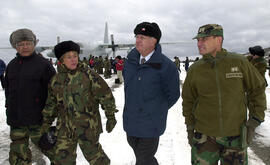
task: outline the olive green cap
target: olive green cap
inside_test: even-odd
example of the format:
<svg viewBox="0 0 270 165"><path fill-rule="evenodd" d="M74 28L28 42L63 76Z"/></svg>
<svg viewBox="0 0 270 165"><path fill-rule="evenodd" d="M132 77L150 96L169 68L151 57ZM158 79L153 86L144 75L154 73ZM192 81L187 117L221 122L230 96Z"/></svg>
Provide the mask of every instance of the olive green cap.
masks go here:
<svg viewBox="0 0 270 165"><path fill-rule="evenodd" d="M221 25L215 24L208 24L204 25L199 28L197 36L196 36L192 39L203 38L201 37L216 36L222 36L223 38L223 29Z"/></svg>

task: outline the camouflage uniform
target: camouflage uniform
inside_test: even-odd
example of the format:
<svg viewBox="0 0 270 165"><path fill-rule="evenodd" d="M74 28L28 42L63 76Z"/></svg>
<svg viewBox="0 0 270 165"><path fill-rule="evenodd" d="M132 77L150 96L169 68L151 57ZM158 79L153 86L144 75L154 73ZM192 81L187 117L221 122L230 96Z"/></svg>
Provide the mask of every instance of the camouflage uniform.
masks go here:
<svg viewBox="0 0 270 165"><path fill-rule="evenodd" d="M193 139L193 144L191 152L192 152L192 164L195 165L217 165L219 160L220 160L222 165L247 165L247 150L239 148L240 144L240 140L239 136L224 137L220 137L208 136L203 134L197 133L195 133L195 135Z"/></svg>
<svg viewBox="0 0 270 165"><path fill-rule="evenodd" d="M96 106L96 99L105 111L106 118L114 117L114 113L118 111L115 108L115 101L110 89L102 78L95 72L89 69L83 64L79 62L77 69L72 71L67 69L61 64L58 68L58 73L52 79L49 88L48 98L43 112L44 120L43 130L47 130L55 118L57 116L57 124L56 128L57 142L55 148L55 165L63 164L66 165L76 164L76 153L77 143L78 143L87 161L92 165L106 165L110 163L110 160L104 152L99 142L99 136L102 131L101 119L98 108Z"/></svg>
<svg viewBox="0 0 270 165"><path fill-rule="evenodd" d="M181 72L180 67L180 61L178 57L175 57L175 61L174 62L178 70Z"/></svg>
<svg viewBox="0 0 270 165"><path fill-rule="evenodd" d="M267 68L267 64L266 60L262 57L260 57L253 59L252 56L248 56L247 58L257 69L264 78L265 78L265 73Z"/></svg>
<svg viewBox="0 0 270 165"><path fill-rule="evenodd" d="M182 96L183 100L182 104L183 110L183 114L187 128L189 142L192 148L192 165L217 165L220 159L222 165L247 165L247 148L243 144L250 138L247 138L252 129L250 124L246 127L242 126L248 123L255 122L259 124L264 121L264 110L266 109L265 82L260 74L243 56L228 52L222 48L214 56L211 54L203 54L203 57L191 66L188 71L183 87ZM207 25L200 28L196 38L211 36L224 36L220 25ZM247 123L247 105L246 98L250 98L249 119ZM250 131L246 131L243 128L246 128Z"/></svg>
<svg viewBox="0 0 270 165"><path fill-rule="evenodd" d="M266 83L266 86L268 86L267 80L265 78L265 74L267 67L267 63L265 59L263 58L265 57L259 57L255 59L253 59L250 61L255 67L263 77Z"/></svg>
<svg viewBox="0 0 270 165"><path fill-rule="evenodd" d="M38 146L38 142L40 138L42 135L41 130L41 126L39 125L29 125L31 126L14 127L10 127L10 138L12 141L10 146L9 161L11 165L31 165L32 163L32 155L31 151L29 147L29 139L37 146ZM54 151L53 149L49 150L42 150L39 148L42 152L44 154L52 161L54 156Z"/></svg>
<svg viewBox="0 0 270 165"><path fill-rule="evenodd" d="M99 61L98 57L95 57L94 60L94 69L97 73L98 72L98 68L100 64L99 65Z"/></svg>
<svg viewBox="0 0 270 165"><path fill-rule="evenodd" d="M106 57L104 62L104 66L105 70L104 75L105 78L110 78L111 76L111 64L107 57Z"/></svg>
<svg viewBox="0 0 270 165"><path fill-rule="evenodd" d="M86 57L84 57L82 62L86 64L87 66L88 64L88 59L87 61Z"/></svg>
<svg viewBox="0 0 270 165"><path fill-rule="evenodd" d="M103 58L100 56L98 59L97 73L99 74L103 74L103 66L104 68Z"/></svg>

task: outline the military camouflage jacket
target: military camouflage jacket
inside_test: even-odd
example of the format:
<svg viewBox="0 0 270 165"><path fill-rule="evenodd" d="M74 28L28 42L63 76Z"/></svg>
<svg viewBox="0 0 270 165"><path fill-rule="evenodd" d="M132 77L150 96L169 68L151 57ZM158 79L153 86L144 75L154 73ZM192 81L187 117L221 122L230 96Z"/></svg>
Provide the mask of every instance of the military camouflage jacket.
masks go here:
<svg viewBox="0 0 270 165"><path fill-rule="evenodd" d="M107 70L111 69L111 64L109 60L107 59L105 59L104 62L104 68Z"/></svg>
<svg viewBox="0 0 270 165"><path fill-rule="evenodd" d="M179 59L175 59L174 63L175 63L176 66L179 70L180 66L180 60Z"/></svg>
<svg viewBox="0 0 270 165"><path fill-rule="evenodd" d="M253 59L250 61L258 70L263 77L265 78L265 74L267 66L266 60L262 57L258 57L260 58Z"/></svg>
<svg viewBox="0 0 270 165"><path fill-rule="evenodd" d="M222 137L229 136L236 136L240 134L240 127L246 119L247 111L247 106L246 97L250 105L249 114L249 118L255 118L262 122L264 119L264 111L266 108L265 83L264 79L257 70L246 58L230 53L229 54L224 48L222 51L218 52L215 58L210 55L204 55L203 58L193 64L190 68L187 74L183 87L182 97L183 115L185 118L186 125L193 126L195 130L210 136Z"/></svg>
<svg viewBox="0 0 270 165"><path fill-rule="evenodd" d="M101 119L98 106L94 104L100 104L105 111L107 117L114 114L117 110L115 108L115 100L110 89L104 80L95 72L91 70L83 63L79 63L76 70L69 70L62 64L57 68L58 72L52 79L49 86L48 98L46 102L46 105L42 113L43 113L44 124L51 125L51 124L57 116L57 129L67 129L67 136L73 135L78 127L88 129L90 126L90 130L97 134L101 133L102 131Z"/></svg>

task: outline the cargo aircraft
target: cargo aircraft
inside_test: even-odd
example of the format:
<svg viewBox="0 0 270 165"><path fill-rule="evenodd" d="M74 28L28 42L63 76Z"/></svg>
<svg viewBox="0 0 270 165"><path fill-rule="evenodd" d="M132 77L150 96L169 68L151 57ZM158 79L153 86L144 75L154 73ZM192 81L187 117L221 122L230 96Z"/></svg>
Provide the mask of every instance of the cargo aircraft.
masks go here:
<svg viewBox="0 0 270 165"><path fill-rule="evenodd" d="M101 57L110 56L115 57L115 54L117 50L126 50L128 53L134 46L135 48L135 41L134 43L120 44L115 44L114 42L114 38L113 34L110 35L111 43L109 43L108 25L106 21L105 25L104 40L102 44L90 44L79 42L76 43L79 44L81 49L80 52L80 59L84 58L85 57L88 59L90 55L97 56L103 56ZM38 44L35 48L35 49L37 53L41 53L45 58L55 58L55 56L53 50L54 46L40 46ZM189 44L192 42L179 41L181 42L176 42L160 43L165 45L178 44ZM61 42L60 41L60 37L58 35L57 39L57 43ZM1 49L11 49L11 47L2 47Z"/></svg>

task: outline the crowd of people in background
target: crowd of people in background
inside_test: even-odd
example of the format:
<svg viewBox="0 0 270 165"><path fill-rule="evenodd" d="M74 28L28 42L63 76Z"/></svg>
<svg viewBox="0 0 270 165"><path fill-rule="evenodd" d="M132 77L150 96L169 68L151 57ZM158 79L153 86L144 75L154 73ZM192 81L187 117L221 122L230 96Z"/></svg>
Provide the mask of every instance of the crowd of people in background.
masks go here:
<svg viewBox="0 0 270 165"><path fill-rule="evenodd" d="M99 74L104 74L104 78L106 79L111 78L112 73L113 74L117 74L117 78L118 77L115 82L120 84L123 83L123 79L122 72L124 65L125 58L122 58L120 55L115 57L114 60L112 57L108 58L106 55L104 59L102 56L97 57L90 54L88 60L85 56L82 61L83 62Z"/></svg>
<svg viewBox="0 0 270 165"><path fill-rule="evenodd" d="M108 55L104 56L98 56L98 57L91 54L90 53L89 58L85 57L83 57L82 62L83 62L88 65L88 66L99 74L104 74L104 78L106 79L111 78L112 73L113 74L117 74L117 70L118 72L118 78L120 79L119 82L122 78L121 77L122 73L121 72L123 69L124 63L126 58L119 55L114 58L112 57L108 58ZM181 62L186 72L188 70L190 62L192 63L199 60L199 56L194 59L189 59L187 56L186 59L183 61L181 61L178 56L175 56L173 61L175 64L179 72L181 73ZM52 59L53 58L49 58L49 62L53 65L61 64L60 63L57 59L54 63ZM0 69L3 68L2 70L5 71L5 68L1 61L0 62ZM116 80L117 82L119 81L117 80ZM120 81L123 82L123 81L124 80ZM0 74L1 76L1 71Z"/></svg>
<svg viewBox="0 0 270 165"><path fill-rule="evenodd" d="M108 79L112 77L112 74L117 74L117 79L114 81L119 84L123 83L123 79L122 72L124 66L125 58L124 56L123 58L119 55L114 58L112 57L108 58L108 55L104 56L106 57L100 56L93 56L91 53L87 59L87 57L83 57L83 58L81 61L86 64L89 68L93 70L99 74L103 74L105 79ZM52 59L53 58L49 58L49 60L50 64L55 65L59 65L61 62L58 60L55 61L55 64ZM0 68L1 66L1 60L0 62ZM42 55L41 53L40 55Z"/></svg>

